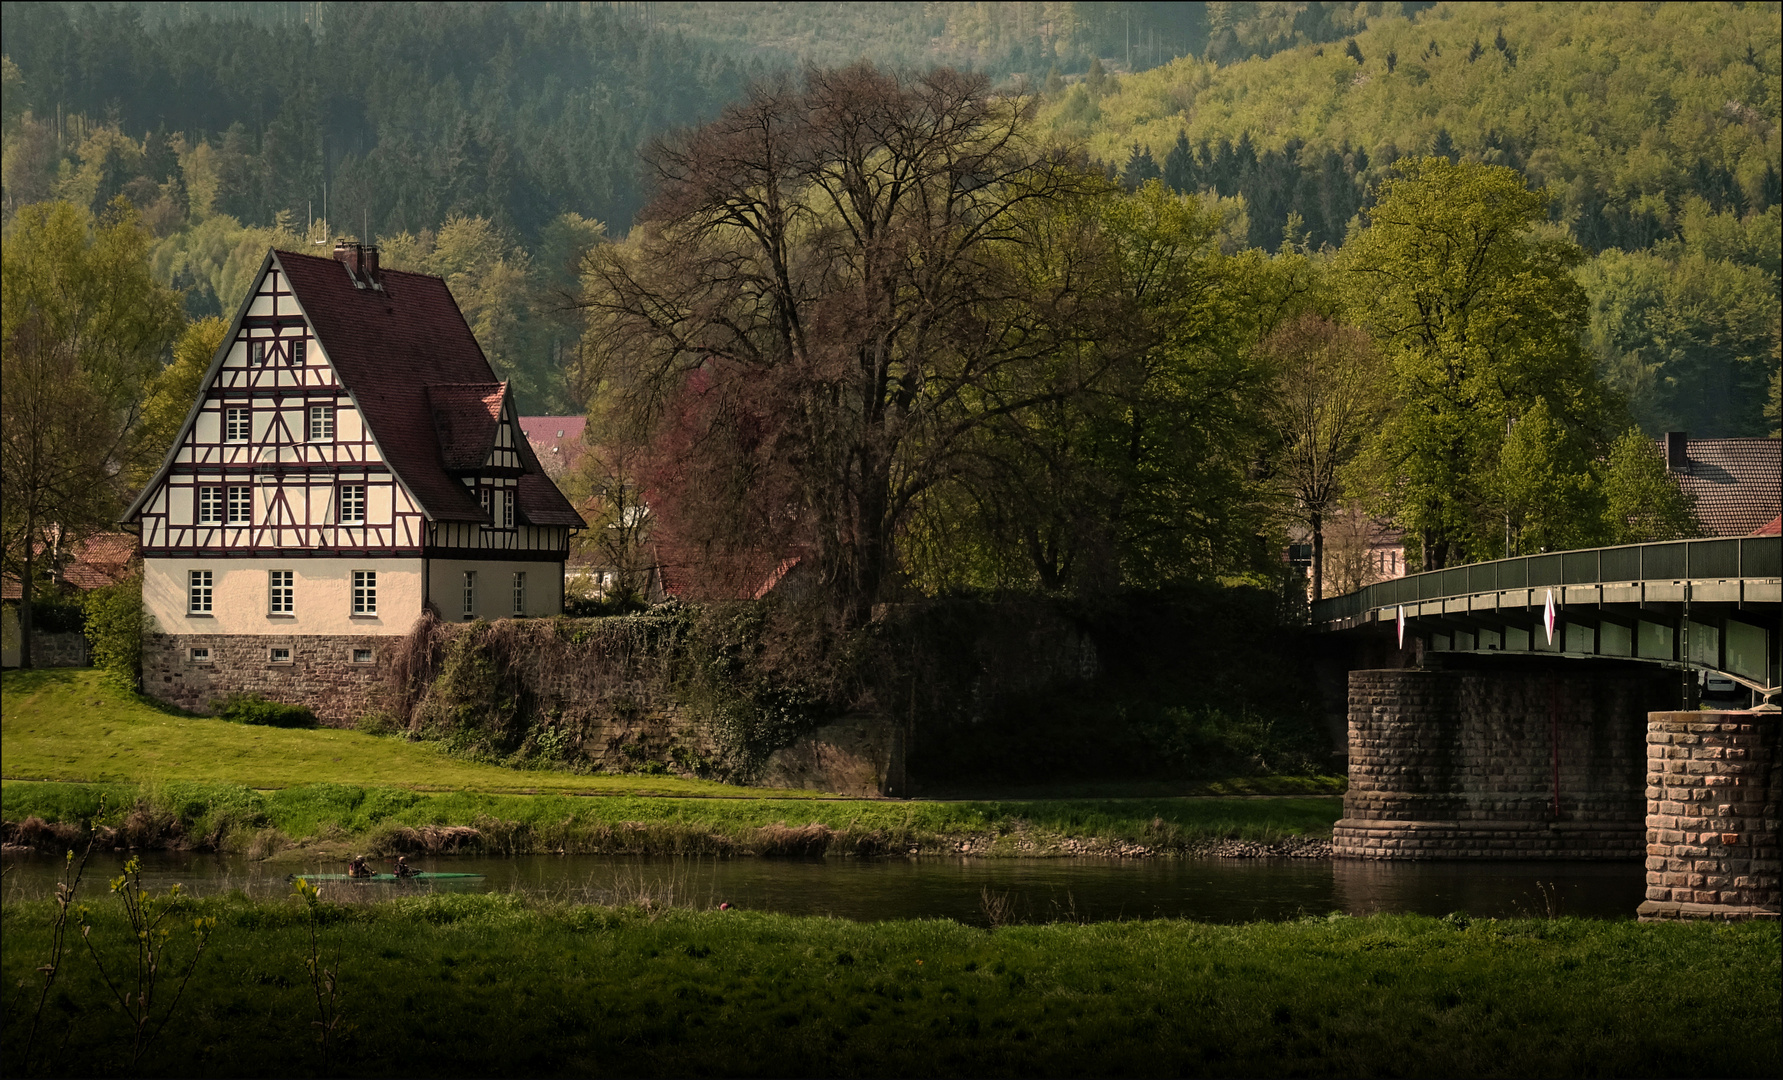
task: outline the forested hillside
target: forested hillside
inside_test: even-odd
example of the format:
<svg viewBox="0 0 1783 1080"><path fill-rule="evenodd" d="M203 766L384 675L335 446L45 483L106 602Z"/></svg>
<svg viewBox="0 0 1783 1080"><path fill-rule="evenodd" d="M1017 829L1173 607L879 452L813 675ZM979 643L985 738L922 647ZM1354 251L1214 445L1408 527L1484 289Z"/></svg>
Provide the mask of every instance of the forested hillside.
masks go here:
<svg viewBox="0 0 1783 1080"><path fill-rule="evenodd" d="M229 311L268 243L299 244L345 233L385 240L396 262L449 274L499 369L516 379L528 410L579 411L561 373L574 322L561 308L569 261L604 232L622 237L649 195L637 151L655 136L713 117L754 79L807 64L838 65L861 57L896 68L955 63L1042 92L1041 131L1081 145L1133 187L1154 176L1180 192L1218 196L1228 247L1337 247L1396 159L1424 152L1515 167L1554 196L1550 216L1596 256L1578 271L1593 304L1591 348L1643 427L1735 435L1769 430L1759 410L1776 352L1780 128L1779 5L1458 5L1315 3L722 4L693 2L505 5L177 4L5 4L4 214L55 197L99 213L119 193L129 197L157 238L153 266L196 316Z"/></svg>

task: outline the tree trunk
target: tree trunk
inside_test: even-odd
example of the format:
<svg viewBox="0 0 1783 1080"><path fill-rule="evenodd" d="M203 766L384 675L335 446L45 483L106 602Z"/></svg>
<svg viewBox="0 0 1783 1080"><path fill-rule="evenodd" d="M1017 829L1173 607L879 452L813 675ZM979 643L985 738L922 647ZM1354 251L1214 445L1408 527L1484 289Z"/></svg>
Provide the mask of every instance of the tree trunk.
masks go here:
<svg viewBox="0 0 1783 1080"><path fill-rule="evenodd" d="M35 522L34 508L28 505L26 512L26 526L24 536L24 570L21 580L21 596L19 606L19 620L20 642L19 665L21 670L32 668L33 621L32 612L34 597L34 544Z"/></svg>
<svg viewBox="0 0 1783 1080"><path fill-rule="evenodd" d="M1323 567L1323 551L1324 547L1322 525L1322 513L1314 512L1310 517L1312 533L1312 594L1315 601L1322 599Z"/></svg>

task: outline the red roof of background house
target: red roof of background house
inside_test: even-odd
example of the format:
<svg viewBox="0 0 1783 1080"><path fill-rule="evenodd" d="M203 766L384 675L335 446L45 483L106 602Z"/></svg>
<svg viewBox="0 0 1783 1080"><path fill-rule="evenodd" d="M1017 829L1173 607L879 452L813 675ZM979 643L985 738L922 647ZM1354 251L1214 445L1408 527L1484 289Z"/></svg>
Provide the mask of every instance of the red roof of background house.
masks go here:
<svg viewBox="0 0 1783 1080"><path fill-rule="evenodd" d="M548 465L560 465L566 469L574 466L587 449L582 440L587 422L584 416L522 416L519 424L536 455Z"/></svg>
<svg viewBox="0 0 1783 1080"><path fill-rule="evenodd" d="M1695 498L1697 517L1706 535L1724 537L1747 536L1778 514L1783 500L1783 439L1755 438L1689 439L1687 443L1688 467L1673 472L1683 489Z"/></svg>
<svg viewBox="0 0 1783 1080"><path fill-rule="evenodd" d="M130 533L102 533L73 542L68 561L63 567L62 578L65 583L83 591L115 584L130 574L130 564L137 554L138 538ZM22 598L22 586L17 576L7 574L0 582L0 600L18 600ZM46 546L39 542L36 549L41 553Z"/></svg>
<svg viewBox="0 0 1783 1080"><path fill-rule="evenodd" d="M1783 535L1783 515L1779 515L1749 535L1754 537Z"/></svg>
<svg viewBox="0 0 1783 1080"><path fill-rule="evenodd" d="M382 290L357 288L343 265L334 258L282 251L274 253L326 354L353 395L392 469L435 520L488 521L487 515L469 491L449 474L426 387L473 384L500 385L444 281L437 277L386 269L379 272ZM530 472L519 482L519 508L522 518L531 524L581 526L583 520L544 474L529 445L517 447Z"/></svg>

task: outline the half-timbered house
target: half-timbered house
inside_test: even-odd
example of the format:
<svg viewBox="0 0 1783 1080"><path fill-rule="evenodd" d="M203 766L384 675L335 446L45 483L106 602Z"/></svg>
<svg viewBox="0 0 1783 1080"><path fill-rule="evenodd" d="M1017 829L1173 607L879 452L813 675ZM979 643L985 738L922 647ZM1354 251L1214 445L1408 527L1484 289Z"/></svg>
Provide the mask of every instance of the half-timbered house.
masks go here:
<svg viewBox="0 0 1783 1080"><path fill-rule="evenodd" d="M200 710L217 697L244 690L311 705L327 719L347 719L381 679L395 644L427 609L448 620L550 615L562 612L564 564L571 534L584 523L544 471L524 436L508 385L498 380L441 278L379 268L376 248L341 242L329 257L271 250L203 380L202 389L161 469L126 514L141 533L145 607L156 631L144 636L145 689L164 700Z"/></svg>

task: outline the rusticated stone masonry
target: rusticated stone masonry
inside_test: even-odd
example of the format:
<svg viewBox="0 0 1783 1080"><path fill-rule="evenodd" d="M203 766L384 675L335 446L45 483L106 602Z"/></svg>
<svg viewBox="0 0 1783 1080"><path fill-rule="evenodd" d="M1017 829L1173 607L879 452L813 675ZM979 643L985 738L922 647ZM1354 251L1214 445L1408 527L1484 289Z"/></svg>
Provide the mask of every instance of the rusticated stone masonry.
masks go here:
<svg viewBox="0 0 1783 1080"><path fill-rule="evenodd" d="M1778 918L1780 905L1779 794L1783 784L1783 755L1778 751L1783 714L1772 712L1655 712L1649 717L1647 739L1647 898L1638 909L1642 920Z"/></svg>
<svg viewBox="0 0 1783 1080"><path fill-rule="evenodd" d="M1350 673L1349 782L1343 817L1334 827L1334 856L1355 858L1419 859L1459 857L1637 859L1643 850L1643 789L1646 713L1675 702L1665 673L1632 665L1519 666L1508 661L1465 670L1413 669L1358 671Z"/></svg>
<svg viewBox="0 0 1783 1080"><path fill-rule="evenodd" d="M236 694L258 694L266 699L307 705L326 726L351 727L363 716L387 707L388 670L402 639L382 636L297 635L277 638L230 635L145 635L143 647L143 687L150 696L195 712L209 712L212 701ZM287 650L287 655L274 658L274 648Z"/></svg>

